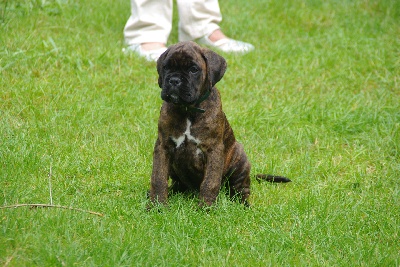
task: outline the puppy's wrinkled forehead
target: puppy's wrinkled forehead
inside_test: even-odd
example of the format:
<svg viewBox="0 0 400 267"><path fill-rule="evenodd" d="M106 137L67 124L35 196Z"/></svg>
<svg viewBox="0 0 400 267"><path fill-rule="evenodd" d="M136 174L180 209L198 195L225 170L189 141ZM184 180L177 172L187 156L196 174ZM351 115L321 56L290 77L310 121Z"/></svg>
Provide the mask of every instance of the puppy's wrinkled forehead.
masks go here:
<svg viewBox="0 0 400 267"><path fill-rule="evenodd" d="M169 52L168 56L165 59L163 63L164 67L166 67L176 69L185 69L190 67L194 65L205 64L205 61L202 56L198 48L194 46L188 45L179 45Z"/></svg>

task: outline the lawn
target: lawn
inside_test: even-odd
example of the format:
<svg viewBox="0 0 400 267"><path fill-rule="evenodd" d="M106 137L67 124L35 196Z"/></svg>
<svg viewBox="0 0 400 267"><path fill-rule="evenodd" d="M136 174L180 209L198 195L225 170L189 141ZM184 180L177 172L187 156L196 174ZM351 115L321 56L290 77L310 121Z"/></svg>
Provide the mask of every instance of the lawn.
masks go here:
<svg viewBox="0 0 400 267"><path fill-rule="evenodd" d="M271 173L290 177L293 182L286 185L252 182L251 209L246 209L221 193L215 206L209 212L197 209L197 195L174 195L169 200L169 206L160 212L145 210L152 163L152 151L157 132L157 122L161 101L155 64L121 52L124 45L122 31L130 11L129 0L100 1L54 0L0 0L0 208L0 266L400 266L400 2L396 0L294 0L282 1L260 0L249 1L227 0L220 3L224 18L221 26L228 35L254 44L257 50L247 55L222 54L228 62L227 73L217 85L221 93L224 109L239 141L243 144L252 164L252 174ZM29 207L5 208L10 205L38 203L74 208L75 209ZM169 44L178 42L176 14Z"/></svg>

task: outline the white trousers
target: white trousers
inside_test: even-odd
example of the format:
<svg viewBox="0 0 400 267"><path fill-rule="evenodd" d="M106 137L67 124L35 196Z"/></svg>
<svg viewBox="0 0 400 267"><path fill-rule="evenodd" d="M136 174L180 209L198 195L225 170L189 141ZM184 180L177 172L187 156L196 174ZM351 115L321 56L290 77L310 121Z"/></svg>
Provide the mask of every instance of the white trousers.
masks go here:
<svg viewBox="0 0 400 267"><path fill-rule="evenodd" d="M171 31L172 26L173 0L131 0L131 14L124 28L124 34L125 40L128 45L150 42L156 42L167 43L168 38ZM222 18L220 11L218 0L177 0L179 16L178 32L179 36L179 41L185 41L194 40L209 34L219 28L218 24L221 22Z"/></svg>

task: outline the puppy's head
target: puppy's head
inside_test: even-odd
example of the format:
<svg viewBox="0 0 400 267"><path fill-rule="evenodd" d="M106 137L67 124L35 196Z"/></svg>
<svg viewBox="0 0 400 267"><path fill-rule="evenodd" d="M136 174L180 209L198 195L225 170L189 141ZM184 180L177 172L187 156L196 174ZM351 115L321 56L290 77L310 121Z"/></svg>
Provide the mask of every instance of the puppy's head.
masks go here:
<svg viewBox="0 0 400 267"><path fill-rule="evenodd" d="M226 69L226 62L224 58L209 49L203 48L193 42L182 42L168 48L160 57L157 62L157 70L159 75L158 82L161 89L161 97L164 101L187 106L194 104L223 77Z"/></svg>

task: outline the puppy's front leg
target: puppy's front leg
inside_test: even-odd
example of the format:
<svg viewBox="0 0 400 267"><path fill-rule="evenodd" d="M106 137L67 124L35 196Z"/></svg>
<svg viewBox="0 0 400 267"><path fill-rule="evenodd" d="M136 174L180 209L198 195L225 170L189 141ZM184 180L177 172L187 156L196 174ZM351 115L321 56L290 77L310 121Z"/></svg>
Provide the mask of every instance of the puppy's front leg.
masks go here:
<svg viewBox="0 0 400 267"><path fill-rule="evenodd" d="M158 203L165 205L167 201L168 189L169 164L169 159L165 148L160 141L160 139L157 139L154 150L153 157L153 166L151 179L150 196L150 200L151 202L148 208Z"/></svg>
<svg viewBox="0 0 400 267"><path fill-rule="evenodd" d="M207 154L207 162L204 176L203 181L200 186L200 195L199 193L200 201L199 206L201 207L205 205L210 206L214 203L219 193L221 186L222 177L224 164L224 159L222 151L224 146L220 145L222 146L218 146Z"/></svg>

